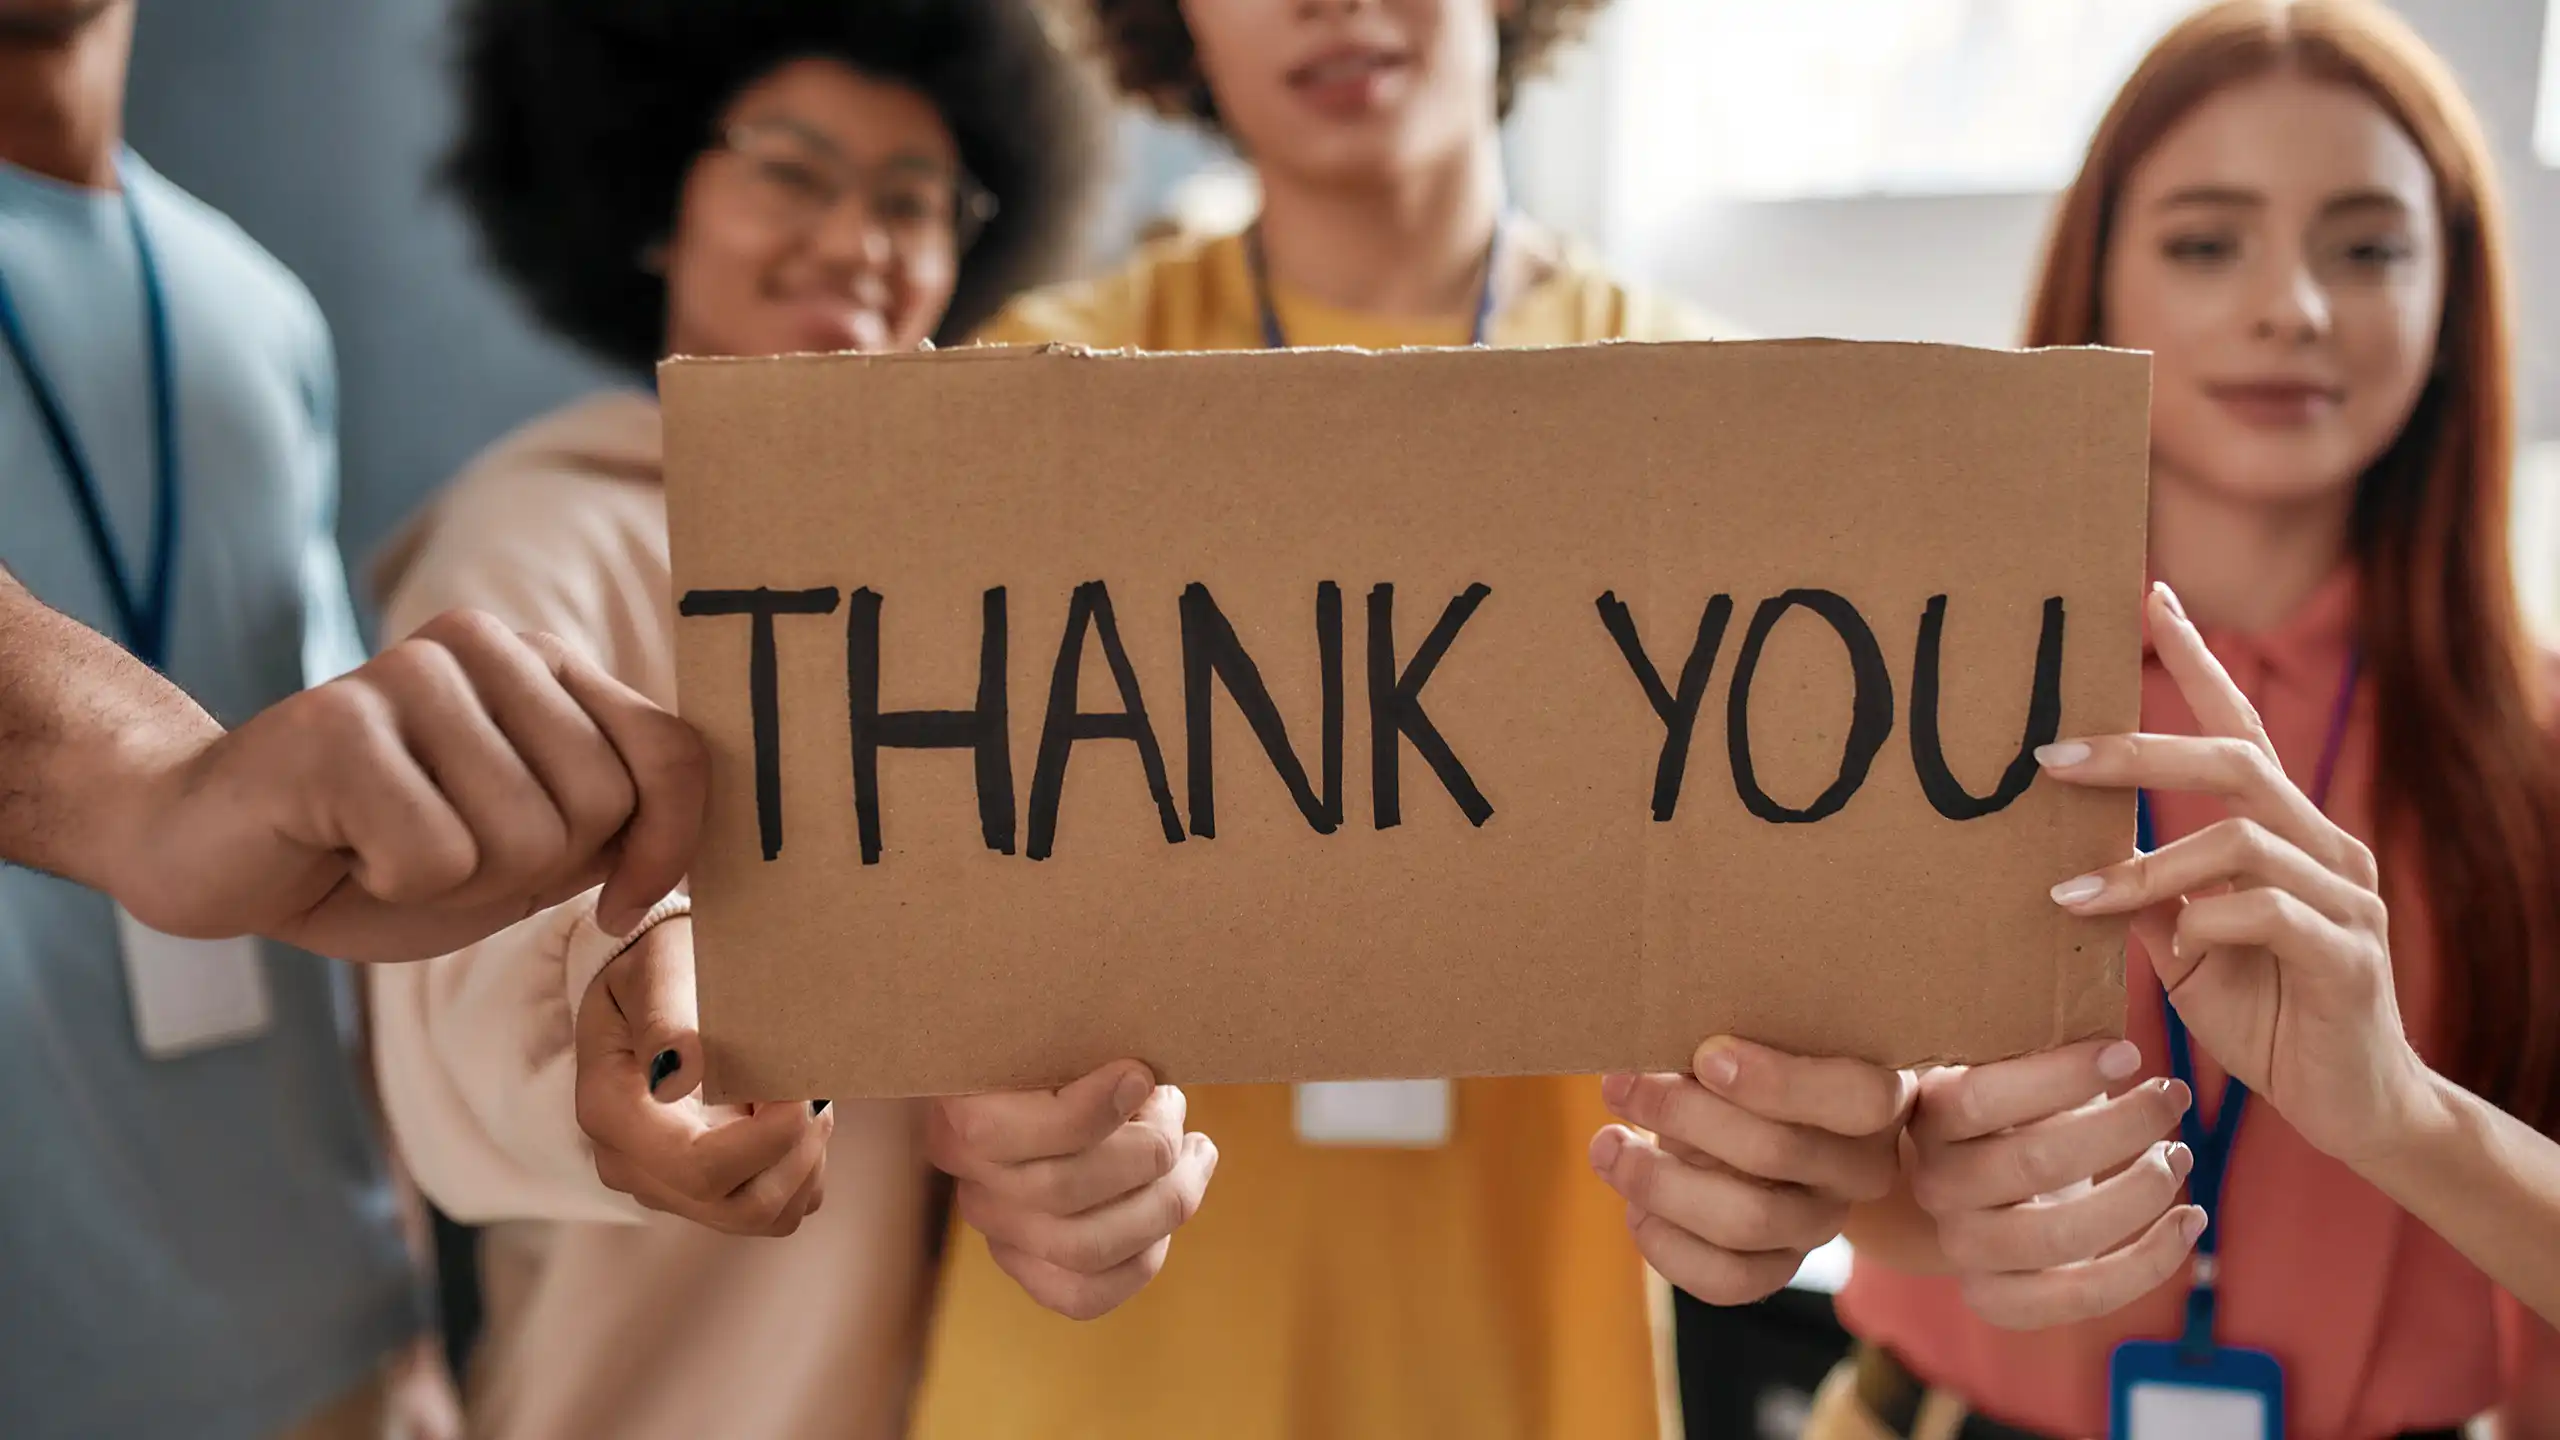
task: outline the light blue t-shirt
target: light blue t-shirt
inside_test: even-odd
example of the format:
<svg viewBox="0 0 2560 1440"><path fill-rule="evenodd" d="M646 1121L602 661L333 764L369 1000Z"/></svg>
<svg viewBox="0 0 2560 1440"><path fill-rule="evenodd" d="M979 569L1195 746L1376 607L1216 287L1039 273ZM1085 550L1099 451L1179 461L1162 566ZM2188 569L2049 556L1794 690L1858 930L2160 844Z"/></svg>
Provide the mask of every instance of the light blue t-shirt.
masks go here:
<svg viewBox="0 0 2560 1440"><path fill-rule="evenodd" d="M265 953L275 1022L266 1036L170 1061L147 1059L137 1043L112 907L102 895L22 870L0 868L0 1434L19 1440L186 1436L191 1440L266 1440L359 1383L425 1322L356 1068L352 984L341 966L276 946ZM167 299L179 430L181 510L166 672L228 725L362 658L333 527L337 484L333 364L327 327L308 291L236 226L127 155L124 194L78 189L0 163L0 267L31 343L87 454L129 573L148 568L155 460L145 303L125 205L138 204ZM0 559L45 602L120 640L114 607L21 369L0 346Z"/></svg>

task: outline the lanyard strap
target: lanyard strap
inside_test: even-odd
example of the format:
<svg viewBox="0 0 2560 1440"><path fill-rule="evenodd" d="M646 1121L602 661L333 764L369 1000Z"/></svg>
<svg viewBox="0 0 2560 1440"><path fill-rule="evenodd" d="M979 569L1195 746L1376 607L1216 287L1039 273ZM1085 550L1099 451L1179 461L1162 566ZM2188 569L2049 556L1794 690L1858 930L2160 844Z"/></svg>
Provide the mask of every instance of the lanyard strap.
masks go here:
<svg viewBox="0 0 2560 1440"><path fill-rule="evenodd" d="M1246 230L1243 240L1265 348L1276 350L1290 348L1273 301L1259 223ZM1486 248L1481 284L1471 326L1469 346L1480 347L1486 345L1495 306L1496 281L1507 221L1498 218Z"/></svg>
<svg viewBox="0 0 2560 1440"><path fill-rule="evenodd" d="M2175 1007L2163 1001L2172 1073L2197 1097L2179 1121L2181 1138L2195 1157L2189 1180L2191 1198L2206 1214L2206 1224L2197 1241L2181 1346L2191 1359L2200 1359L2211 1348L2218 1303L2219 1202L2249 1091L2237 1078L2226 1078L2223 1096L2209 1122L2202 1114L2190 1035ZM2324 812L2342 752L2362 665L2361 647L2350 650L2309 796ZM2136 792L2137 848L2146 853L2156 848L2156 836L2148 794Z"/></svg>
<svg viewBox="0 0 2560 1440"><path fill-rule="evenodd" d="M125 565L111 527L98 479L58 391L38 359L4 275L0 275L0 335L24 376L44 432L76 506L127 646L153 669L165 668L180 515L175 386L167 307L158 269L137 201L128 184L125 199L144 301L153 403L153 438L156 449L153 528L146 583L137 586Z"/></svg>

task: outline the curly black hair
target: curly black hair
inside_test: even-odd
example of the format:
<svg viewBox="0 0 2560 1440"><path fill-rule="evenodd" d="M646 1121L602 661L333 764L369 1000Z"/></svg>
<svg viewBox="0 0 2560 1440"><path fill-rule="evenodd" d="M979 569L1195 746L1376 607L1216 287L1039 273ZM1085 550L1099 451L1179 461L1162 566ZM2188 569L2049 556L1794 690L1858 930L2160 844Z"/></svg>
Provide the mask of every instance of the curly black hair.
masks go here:
<svg viewBox="0 0 2560 1440"><path fill-rule="evenodd" d="M935 104L969 173L995 196L999 209L962 258L952 300L935 338L947 344L966 337L1020 290L1052 278L1071 260L1108 146L1107 107L1086 66L1050 36L1032 0L459 0L460 130L440 172L474 223L485 254L544 324L616 366L648 372L661 355L667 301L665 279L644 269L639 256L672 230L684 178L727 106L751 83L796 58L832 57L869 76L911 86Z"/></svg>
<svg viewBox="0 0 2560 1440"><path fill-rule="evenodd" d="M1083 0L1093 44L1121 91L1167 118L1192 121L1224 135L1224 126L1198 61L1193 38L1176 0ZM1509 116L1520 83L1538 74L1559 48L1577 38L1585 25L1609 0L1518 0L1497 16L1497 115Z"/></svg>

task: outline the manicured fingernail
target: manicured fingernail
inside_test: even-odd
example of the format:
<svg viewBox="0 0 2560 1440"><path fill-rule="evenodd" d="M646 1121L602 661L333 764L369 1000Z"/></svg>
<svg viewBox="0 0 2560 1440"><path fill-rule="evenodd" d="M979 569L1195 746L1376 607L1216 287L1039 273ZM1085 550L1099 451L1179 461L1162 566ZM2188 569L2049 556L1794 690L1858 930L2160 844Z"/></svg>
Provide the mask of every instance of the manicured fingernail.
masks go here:
<svg viewBox="0 0 2560 1440"><path fill-rule="evenodd" d="M2070 768L2084 763L2093 751L2088 743L2080 741L2061 741L2040 746L2033 752L2039 765L2054 769Z"/></svg>
<svg viewBox="0 0 2560 1440"><path fill-rule="evenodd" d="M2078 877L2053 886L2049 893L2055 903L2067 906L2079 904L2095 899L2105 891L2106 883L2102 877L2092 874Z"/></svg>
<svg viewBox="0 0 2560 1440"><path fill-rule="evenodd" d="M811 1102L811 1112L813 1117L823 1115L831 1104L831 1100L825 1099L820 1099Z"/></svg>
<svg viewBox="0 0 2560 1440"><path fill-rule="evenodd" d="M1604 1178L1608 1178L1624 1147L1624 1133L1613 1126L1601 1129L1596 1135L1590 1148L1589 1159L1594 1170Z"/></svg>
<svg viewBox="0 0 2560 1440"><path fill-rule="evenodd" d="M1695 1061L1695 1075L1701 1082L1714 1089L1723 1089L1733 1084L1738 1074L1738 1060L1728 1048L1730 1041L1720 1038L1705 1042Z"/></svg>
<svg viewBox="0 0 2560 1440"><path fill-rule="evenodd" d="M2154 581L2153 591L2160 596L2172 614L2181 621L2185 621L2186 617L2182 604L2173 589L2164 582Z"/></svg>
<svg viewBox="0 0 2560 1440"><path fill-rule="evenodd" d="M1114 1090L1114 1102L1124 1116L1135 1117L1155 1088L1145 1074L1133 1072L1122 1079Z"/></svg>
<svg viewBox="0 0 2560 1440"><path fill-rule="evenodd" d="M679 1068L680 1058L675 1050L667 1049L658 1052L651 1062L648 1074L650 1091L654 1095L658 1087Z"/></svg>
<svg viewBox="0 0 2560 1440"><path fill-rule="evenodd" d="M2199 1208L2188 1207L2182 1215L2179 1224L2179 1231L2183 1241L2191 1245L2199 1238L2208 1223L2205 1212Z"/></svg>
<svg viewBox="0 0 2560 1440"><path fill-rule="evenodd" d="M1632 1093L1635 1082L1634 1075L1621 1073L1607 1075L1602 1078L1601 1089L1605 1103L1614 1109L1623 1107Z"/></svg>
<svg viewBox="0 0 2560 1440"><path fill-rule="evenodd" d="M2164 1093L2171 1102L2176 1115L2183 1116L2193 1103L2193 1092L2182 1082L2172 1079L2160 1081Z"/></svg>
<svg viewBox="0 0 2560 1440"><path fill-rule="evenodd" d="M2194 1161L2194 1156L2190 1148L2182 1143L2173 1143L2170 1147L2168 1155L2168 1164L2175 1178L2183 1180L2192 1172Z"/></svg>
<svg viewBox="0 0 2560 1440"><path fill-rule="evenodd" d="M2102 1077L2110 1081L2119 1081L2130 1077L2140 1069L2142 1062L2141 1050L2134 1042L2120 1040L2104 1048L2097 1057L2097 1068Z"/></svg>

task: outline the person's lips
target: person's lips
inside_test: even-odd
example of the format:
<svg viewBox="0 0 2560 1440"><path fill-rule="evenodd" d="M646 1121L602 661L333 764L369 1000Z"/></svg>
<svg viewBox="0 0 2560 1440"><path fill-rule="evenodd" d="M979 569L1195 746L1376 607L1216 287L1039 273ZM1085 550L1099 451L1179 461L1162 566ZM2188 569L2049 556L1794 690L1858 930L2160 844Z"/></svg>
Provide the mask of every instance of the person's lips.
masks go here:
<svg viewBox="0 0 2560 1440"><path fill-rule="evenodd" d="M2294 378L2213 383L2206 387L2209 397L2244 424L2264 429L2289 429L2307 426L2333 413L2344 400L2342 388L2322 382Z"/></svg>
<svg viewBox="0 0 2560 1440"><path fill-rule="evenodd" d="M1332 47L1289 70L1285 76L1289 90L1317 112L1334 118L1352 118L1370 111L1386 100L1409 69L1408 59L1396 50L1370 45L1348 44Z"/></svg>

